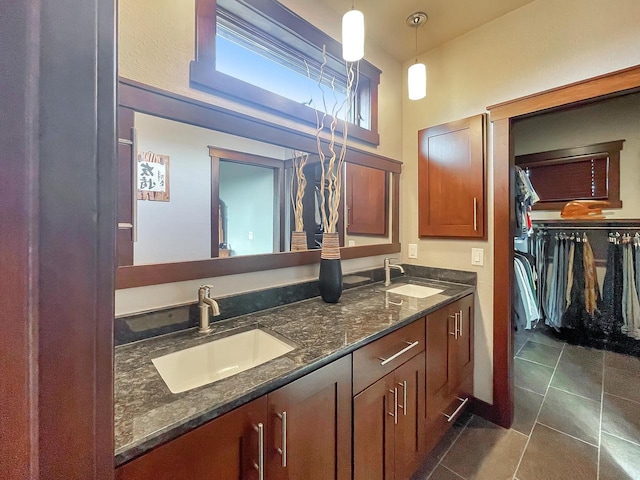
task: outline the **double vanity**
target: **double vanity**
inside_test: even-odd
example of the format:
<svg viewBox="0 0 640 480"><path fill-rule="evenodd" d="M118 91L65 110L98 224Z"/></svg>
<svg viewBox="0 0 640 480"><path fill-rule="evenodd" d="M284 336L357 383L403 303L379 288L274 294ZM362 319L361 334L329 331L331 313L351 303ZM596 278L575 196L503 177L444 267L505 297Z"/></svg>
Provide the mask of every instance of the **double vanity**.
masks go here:
<svg viewBox="0 0 640 480"><path fill-rule="evenodd" d="M473 286L406 276L387 287L378 282L346 290L338 304L327 304L316 298L210 324L212 332L202 336L190 330L117 347L116 351L115 418L117 479L121 480L146 479L341 479L407 479L468 404L473 390Z"/></svg>

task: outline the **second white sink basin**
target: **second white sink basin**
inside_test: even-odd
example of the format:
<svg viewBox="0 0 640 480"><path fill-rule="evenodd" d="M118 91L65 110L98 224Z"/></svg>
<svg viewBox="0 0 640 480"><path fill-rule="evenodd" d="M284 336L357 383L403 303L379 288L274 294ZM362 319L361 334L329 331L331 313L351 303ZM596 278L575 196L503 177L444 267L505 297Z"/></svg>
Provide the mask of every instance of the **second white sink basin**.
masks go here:
<svg viewBox="0 0 640 480"><path fill-rule="evenodd" d="M281 356L293 350L293 346L260 329L256 328L156 358L151 360L172 393L179 393L223 379L254 367Z"/></svg>
<svg viewBox="0 0 640 480"><path fill-rule="evenodd" d="M410 284L404 284L397 287L387 290L387 292L397 294L403 295L416 298L424 298L441 293L444 290L420 285Z"/></svg>

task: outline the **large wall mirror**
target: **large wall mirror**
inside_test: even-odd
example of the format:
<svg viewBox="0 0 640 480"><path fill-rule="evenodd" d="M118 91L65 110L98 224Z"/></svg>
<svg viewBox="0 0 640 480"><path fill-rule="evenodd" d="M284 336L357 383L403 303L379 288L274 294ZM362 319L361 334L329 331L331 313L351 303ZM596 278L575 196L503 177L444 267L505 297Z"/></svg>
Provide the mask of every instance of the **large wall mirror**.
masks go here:
<svg viewBox="0 0 640 480"><path fill-rule="evenodd" d="M197 101L121 79L119 90L119 163L118 266L117 287L125 288L306 264L318 262L323 230L320 218L321 166L314 149L316 140L308 135L231 112ZM398 236L399 162L362 151L350 145L342 172L343 177L338 232L345 259L400 251ZM301 156L306 157L304 194L302 198L306 251L291 252L291 241L294 224L293 202L298 187L293 161ZM233 115L234 122L229 122L225 115Z"/></svg>

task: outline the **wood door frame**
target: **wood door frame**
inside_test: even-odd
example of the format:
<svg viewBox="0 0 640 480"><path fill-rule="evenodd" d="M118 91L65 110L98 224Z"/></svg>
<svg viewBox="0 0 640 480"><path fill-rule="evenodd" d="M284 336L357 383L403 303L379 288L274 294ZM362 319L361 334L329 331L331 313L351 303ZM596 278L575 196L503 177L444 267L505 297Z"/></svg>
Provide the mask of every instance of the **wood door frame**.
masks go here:
<svg viewBox="0 0 640 480"><path fill-rule="evenodd" d="M493 405L479 403L478 412L507 429L513 422L514 387L513 382L513 347L511 321L513 274L513 245L512 228L514 224L513 181L514 150L511 130L514 120L554 109L573 107L640 90L640 65L581 81L495 105L487 107L493 127L494 209L494 243L493 352Z"/></svg>
<svg viewBox="0 0 640 480"><path fill-rule="evenodd" d="M58 2L54 0L9 2L0 19L0 40L10 54L3 55L3 67L0 76L5 101L0 112L0 157L3 173L0 177L0 203L4 208L2 213L0 275L3 333L0 337L0 360L6 387L0 391L3 413L0 423L2 434L0 466L4 478L19 479L56 478L98 480L113 479L114 463L113 438L113 341L116 165L115 160L115 3L111 1Z"/></svg>

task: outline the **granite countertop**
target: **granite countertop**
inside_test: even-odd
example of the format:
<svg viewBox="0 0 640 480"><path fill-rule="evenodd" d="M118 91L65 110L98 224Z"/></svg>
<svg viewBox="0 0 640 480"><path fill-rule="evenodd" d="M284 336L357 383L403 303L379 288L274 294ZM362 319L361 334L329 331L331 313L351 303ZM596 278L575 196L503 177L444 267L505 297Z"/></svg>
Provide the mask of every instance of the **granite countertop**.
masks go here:
<svg viewBox="0 0 640 480"><path fill-rule="evenodd" d="M412 277L401 277L390 288L377 283L346 290L337 304L328 304L316 298L214 323L212 333L205 336L198 336L193 329L121 346L115 349L115 448L116 466L121 464L216 417L288 383L345 355L370 342L474 291L473 286ZM171 394L150 359L214 340L217 335L247 326L259 326L280 334L300 346L288 354L236 375L183 393ZM384 292L402 283L413 283L444 289L442 293L422 299Z"/></svg>

